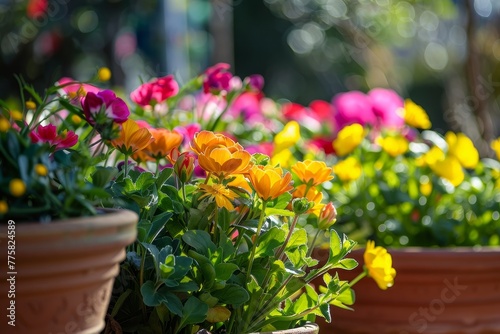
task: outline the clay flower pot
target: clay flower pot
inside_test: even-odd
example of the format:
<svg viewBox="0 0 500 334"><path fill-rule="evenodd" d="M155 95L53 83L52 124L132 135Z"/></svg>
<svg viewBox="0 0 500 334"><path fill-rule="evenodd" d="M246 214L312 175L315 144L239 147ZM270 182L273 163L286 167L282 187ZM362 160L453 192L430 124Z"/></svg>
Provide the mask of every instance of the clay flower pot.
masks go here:
<svg viewBox="0 0 500 334"><path fill-rule="evenodd" d="M500 333L500 248L485 248L424 249L412 248L390 250L397 273L394 286L385 291L379 289L372 279L364 279L355 285L356 301L352 311L335 308L332 312L333 323L329 324L318 322L322 331L348 334L353 333L395 333L399 334L428 333L481 334L492 333ZM363 250L357 250L351 255L362 264ZM363 269L361 264L351 275ZM342 278L349 278L345 271Z"/></svg>
<svg viewBox="0 0 500 334"><path fill-rule="evenodd" d="M109 210L97 216L61 220L45 224L20 222L9 225L4 221L0 226L0 241L2 269L0 273L0 304L1 312L0 333L99 333L104 326L104 320L114 280L119 271L119 263L125 258L125 246L131 244L136 237L137 214L126 210ZM7 259L8 249L15 250L11 258ZM15 230L15 237L7 233L11 230Z"/></svg>

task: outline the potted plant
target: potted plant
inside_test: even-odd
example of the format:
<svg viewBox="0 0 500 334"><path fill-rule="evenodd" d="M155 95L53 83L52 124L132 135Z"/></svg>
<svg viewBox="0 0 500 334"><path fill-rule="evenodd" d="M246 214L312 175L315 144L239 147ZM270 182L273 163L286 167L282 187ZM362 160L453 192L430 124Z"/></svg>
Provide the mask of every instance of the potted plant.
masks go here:
<svg viewBox="0 0 500 334"><path fill-rule="evenodd" d="M500 254L500 189L498 185L500 166L498 159L480 157L472 142L465 134L450 132L442 134L430 130L431 124L425 111L411 100L404 101L394 91L378 88L367 93L349 92L336 95L332 104L323 109L328 125L327 131L308 134L306 125L306 143L295 153L315 155L333 166L335 178L325 185L326 192L338 208L340 218L335 227L363 245L370 239L385 247L390 247L394 265L398 270L398 282L394 288L381 294L372 282L361 282L355 289L359 294L354 312L335 310L336 320L329 328L346 333L390 333L394 332L419 333L426 331L438 333L465 332L469 333L500 332L500 324L497 311L500 305L500 293L498 289ZM294 117L300 120L312 114L313 108L295 107ZM363 258L363 250L353 251L353 257L359 260ZM491 144L499 157L498 140Z"/></svg>
<svg viewBox="0 0 500 334"><path fill-rule="evenodd" d="M119 264L125 257L125 246L133 242L136 236L137 215L129 210L102 209L100 204L112 198L105 189L112 171L93 166L103 158L90 152L93 127L89 126L76 129L74 119L66 119L65 105L70 105L69 97L58 94L56 87L50 87L44 96L38 95L33 88L20 79L22 112L4 101L0 101L0 236L2 271L0 275L2 318L0 329L2 333L52 332L63 333L98 333L104 326L104 319L114 280L119 271Z"/></svg>
<svg viewBox="0 0 500 334"><path fill-rule="evenodd" d="M331 169L319 161L308 161L291 171L283 169L271 161L268 155L250 152L255 134L263 131L258 128L243 128L236 118L254 117L262 121L263 114L253 114L249 105L259 99L263 82L261 76L252 76L242 80L231 75L226 64L217 64L180 88L172 75L147 81L130 94L136 121L129 120L124 123L115 146L124 158L124 178L115 180L111 188L112 195L140 215L137 241L129 247L115 286L109 312L106 333L244 333L292 329L314 319L318 315L330 320L330 305L346 307L354 302L350 286L369 273L368 269L351 282L341 280L339 276L325 273L333 269L352 269L358 263L345 257L355 244L345 236L339 236L331 227L337 214L332 204L323 204L315 189L323 182L330 179ZM308 227L312 224L331 234L328 259L322 266L310 255L316 240ZM388 253L380 252L371 267L381 271L387 285L391 285L395 274ZM319 293L312 288L312 280L322 278L323 291ZM317 333L317 326L306 325L307 330ZM235 112L239 104L244 105L244 112ZM146 140L148 132L153 136L152 141Z"/></svg>

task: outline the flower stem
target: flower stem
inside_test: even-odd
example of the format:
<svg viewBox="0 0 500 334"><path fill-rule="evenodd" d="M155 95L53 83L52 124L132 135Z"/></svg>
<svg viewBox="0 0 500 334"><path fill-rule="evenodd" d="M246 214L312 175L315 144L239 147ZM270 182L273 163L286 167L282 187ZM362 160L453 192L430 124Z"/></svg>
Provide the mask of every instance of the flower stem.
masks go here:
<svg viewBox="0 0 500 334"><path fill-rule="evenodd" d="M251 255L249 261L247 272L247 282L250 282L250 276L254 259L257 245L257 243L265 218L265 209L267 205L267 201L263 200L262 201L262 210L261 210L257 229L256 236L255 240L252 246Z"/></svg>

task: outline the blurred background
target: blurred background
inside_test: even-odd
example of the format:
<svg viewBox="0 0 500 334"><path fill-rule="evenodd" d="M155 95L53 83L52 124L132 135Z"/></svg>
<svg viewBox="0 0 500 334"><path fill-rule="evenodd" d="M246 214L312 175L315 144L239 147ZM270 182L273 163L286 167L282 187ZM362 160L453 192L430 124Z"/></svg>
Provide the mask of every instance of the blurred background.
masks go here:
<svg viewBox="0 0 500 334"><path fill-rule="evenodd" d="M64 76L84 81L92 78L100 66L108 66L113 72L111 84L127 94L143 81L173 73L181 84L217 62L228 62L236 75L262 74L266 82L264 93L270 97L306 104L317 99L329 101L335 94L351 90L367 91L376 87L390 88L422 105L430 115L434 129L440 132L451 130L464 132L473 139L483 156L489 155L488 144L491 139L500 135L500 0L218 0L0 0L0 99L15 96L18 89L14 74L19 74L40 90Z"/></svg>

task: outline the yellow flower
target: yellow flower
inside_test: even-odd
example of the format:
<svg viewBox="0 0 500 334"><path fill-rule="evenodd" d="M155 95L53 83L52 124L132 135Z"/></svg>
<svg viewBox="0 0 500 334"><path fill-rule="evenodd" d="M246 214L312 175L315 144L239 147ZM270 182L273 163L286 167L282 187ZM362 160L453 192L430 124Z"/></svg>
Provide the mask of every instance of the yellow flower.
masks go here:
<svg viewBox="0 0 500 334"><path fill-rule="evenodd" d="M495 140L492 141L490 145L493 150L495 151L497 159L500 160L500 137Z"/></svg>
<svg viewBox="0 0 500 334"><path fill-rule="evenodd" d="M206 198L207 198L211 201L215 200L217 207L221 208L223 207L230 211L234 211L235 209L231 201L232 201L239 196L233 191L221 184L215 184L211 185L205 184L200 184L199 186L201 190L204 194L200 196L200 200Z"/></svg>
<svg viewBox="0 0 500 334"><path fill-rule="evenodd" d="M8 205L6 201L2 200L0 200L0 214L4 214L8 212Z"/></svg>
<svg viewBox="0 0 500 334"><path fill-rule="evenodd" d="M364 137L364 130L362 125L356 123L347 126L342 129L338 132L337 138L333 142L333 147L337 155L344 156L352 152L362 141Z"/></svg>
<svg viewBox="0 0 500 334"><path fill-rule="evenodd" d="M463 181L465 176L461 165L458 159L453 156L449 156L444 159L437 161L429 166L435 174L446 179L455 186L457 186Z"/></svg>
<svg viewBox="0 0 500 334"><path fill-rule="evenodd" d="M374 279L380 289L385 290L390 287L394 284L394 279L396 275L396 270L392 266L392 258L385 248L379 246L375 247L375 242L370 239L367 243L366 248L364 254L364 258L365 266L368 272L368 275Z"/></svg>
<svg viewBox="0 0 500 334"><path fill-rule="evenodd" d="M284 127L274 138L274 145L275 143L274 154L275 154L291 147L297 143L301 139L300 132L300 128L299 124L295 121L289 121Z"/></svg>
<svg viewBox="0 0 500 334"><path fill-rule="evenodd" d="M349 157L344 160L336 164L333 168L334 173L338 176L341 181L345 182L349 182L357 179L361 176L362 172L362 167L360 163L355 157Z"/></svg>
<svg viewBox="0 0 500 334"><path fill-rule="evenodd" d="M291 150L287 149L284 149L279 152L274 152L271 158L271 164L277 166L275 165L279 165L282 167L288 168L293 164L294 160L293 154L292 154Z"/></svg>
<svg viewBox="0 0 500 334"><path fill-rule="evenodd" d="M292 175L287 171L284 175L282 170L280 167L264 166L257 165L252 167L249 172L249 178L253 188L259 197L265 201L275 199L284 193L293 189L292 182Z"/></svg>
<svg viewBox="0 0 500 334"><path fill-rule="evenodd" d="M26 101L25 104L26 109L32 110L36 109L36 103L30 100L28 101Z"/></svg>
<svg viewBox="0 0 500 334"><path fill-rule="evenodd" d="M6 132L10 129L11 125L9 121L3 117L0 117L0 132Z"/></svg>
<svg viewBox="0 0 500 334"><path fill-rule="evenodd" d="M444 160L445 156L444 152L438 147L434 145L431 149L421 156L416 159L416 164L419 166L430 166L434 164L438 161Z"/></svg>
<svg viewBox="0 0 500 334"><path fill-rule="evenodd" d="M310 202L314 202L314 206L306 212L311 213L318 217L324 205L321 203L323 198L323 193L315 188L316 187L311 188L305 193L307 186L306 184L302 184L297 187L292 194L292 198L306 198Z"/></svg>
<svg viewBox="0 0 500 334"><path fill-rule="evenodd" d="M306 160L297 162L291 169L302 182L311 186L316 186L333 178L332 174L332 168L327 167L326 163L322 161L316 161Z"/></svg>
<svg viewBox="0 0 500 334"><path fill-rule="evenodd" d="M432 183L428 177L426 176L422 176L419 181L420 181L420 190L421 194L425 196L429 196L432 191L433 187Z"/></svg>
<svg viewBox="0 0 500 334"><path fill-rule="evenodd" d="M252 193L252 189L250 185L248 180L241 174L235 174L230 177L234 179L226 185L229 187L241 188L250 194Z"/></svg>
<svg viewBox="0 0 500 334"><path fill-rule="evenodd" d="M416 104L410 99L406 99L404 107L404 117L405 123L413 127L423 129L427 129L431 128L431 123L425 110L420 106Z"/></svg>
<svg viewBox="0 0 500 334"><path fill-rule="evenodd" d="M48 174L48 169L45 165L41 164L36 164L34 167L35 173L40 176L47 176Z"/></svg>
<svg viewBox="0 0 500 334"><path fill-rule="evenodd" d="M398 136L389 136L382 139L380 144L383 150L393 157L394 157L398 156L407 152L409 147L409 144L407 139L400 135L396 135Z"/></svg>
<svg viewBox="0 0 500 334"><path fill-rule="evenodd" d="M109 81L110 79L112 74L109 68L105 67L100 67L98 71L98 79L103 82Z"/></svg>
<svg viewBox="0 0 500 334"><path fill-rule="evenodd" d="M73 114L71 117L71 121L76 125L80 124L82 121L81 117L77 115Z"/></svg>
<svg viewBox="0 0 500 334"><path fill-rule="evenodd" d="M453 156L457 158L461 165L466 168L475 168L479 161L479 154L472 141L465 134L461 133L456 134L452 132L446 132L445 139L448 145L448 154Z"/></svg>
<svg viewBox="0 0 500 334"><path fill-rule="evenodd" d="M130 155L136 152L145 148L153 139L153 138L149 130L145 128L140 128L138 124L132 119L129 119L123 123L120 132L119 137L113 140L111 144L124 154Z"/></svg>
<svg viewBox="0 0 500 334"><path fill-rule="evenodd" d="M17 179L12 179L9 184L9 190L11 194L15 197L19 197L25 194L26 190L26 186L24 182L20 179L15 178Z"/></svg>

